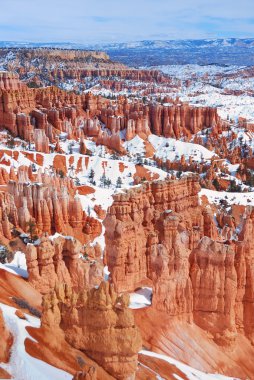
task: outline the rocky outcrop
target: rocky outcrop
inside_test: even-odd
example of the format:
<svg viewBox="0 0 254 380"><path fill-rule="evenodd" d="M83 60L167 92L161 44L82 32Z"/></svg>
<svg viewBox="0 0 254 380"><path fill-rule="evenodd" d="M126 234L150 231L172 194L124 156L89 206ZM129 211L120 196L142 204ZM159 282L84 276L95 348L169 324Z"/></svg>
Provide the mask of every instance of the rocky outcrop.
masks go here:
<svg viewBox="0 0 254 380"><path fill-rule="evenodd" d="M235 268L237 276L236 315L237 328L242 332L245 333L254 346L254 269L254 247L253 243L254 223L254 212L253 208L249 208L245 216L242 230L239 237L239 241L236 245Z"/></svg>
<svg viewBox="0 0 254 380"><path fill-rule="evenodd" d="M97 144L101 144L122 154L126 153L122 146L120 132L125 131L124 136L127 141L133 138L137 135L145 139L152 133L167 137L191 139L192 135L206 128L215 128L216 132L220 130L221 121L215 108L190 106L185 103L180 103L178 99L168 103L149 102L147 105L140 101L129 102L126 97L119 96L114 104L105 98L88 93L80 95L64 91L56 87L50 87L35 89L29 89L15 77L18 85L8 86L0 91L0 125L8 129L12 135L20 137L30 143L34 141L36 150L45 153L49 153L49 143L55 144L56 150L61 150L57 145L59 134L64 133L67 138L81 141L80 151L84 154L86 150L82 142L83 136L94 137ZM86 71L78 76L94 76L113 75L130 79L141 80L151 80L155 77L157 81L170 81L159 72L132 70L99 70L95 72ZM101 122L107 127L102 129Z"/></svg>
<svg viewBox="0 0 254 380"><path fill-rule="evenodd" d="M35 99L33 91L22 85L19 89L4 89L0 90L0 125L10 131L12 135L17 136L24 138L29 138L26 134L25 128L30 125L26 115L35 107Z"/></svg>
<svg viewBox="0 0 254 380"><path fill-rule="evenodd" d="M131 291L143 284L152 284L153 288L152 308L178 319L193 322L206 331L211 333L216 343L228 347L234 345L238 334L245 334L253 343L253 328L254 324L253 313L254 298L253 285L253 266L254 254L252 242L254 213L250 210L246 214L242 226L242 231L237 242L227 240L228 236L232 236L235 227L226 216L219 218L221 236L215 224L213 214L210 209L199 206L198 196L199 186L194 177L176 181L172 180L145 184L140 188L116 195L105 219L106 235L106 263L111 274L111 280L119 291Z"/></svg>
<svg viewBox="0 0 254 380"><path fill-rule="evenodd" d="M45 133L46 132L42 129L35 129L34 132L34 137L35 147L36 151L45 153L49 153L49 140Z"/></svg>
<svg viewBox="0 0 254 380"><path fill-rule="evenodd" d="M1 236L2 236L9 240L11 239L11 230L12 226L17 226L18 224L18 216L16 207L14 201L13 197L9 194L5 192L0 192L0 232Z"/></svg>
<svg viewBox="0 0 254 380"><path fill-rule="evenodd" d="M5 71L0 71L0 90L20 90L20 89L25 86L19 81L19 77L17 74Z"/></svg>
<svg viewBox="0 0 254 380"><path fill-rule="evenodd" d="M217 343L223 345L227 345L235 341L237 333L236 312L237 280L237 274L235 266L235 254L234 247L216 242L207 237L203 237L197 246L192 252L190 256L190 275L193 292L193 316L196 324L206 330L212 333Z"/></svg>
<svg viewBox="0 0 254 380"><path fill-rule="evenodd" d="M84 253L84 248L80 242L73 238L58 237L51 240L45 237L42 237L39 247L28 243L26 250L26 259L29 277L29 281L33 287L41 293L46 294L53 290L57 284L62 283L66 284L76 290L79 290L99 285L103 278L103 266L100 260L89 259L89 256L85 260L81 258Z"/></svg>
<svg viewBox="0 0 254 380"><path fill-rule="evenodd" d="M112 286L107 283L102 283L98 289L84 290L78 293L73 291L67 286L58 286L55 291L44 297L43 305L42 326L53 329L61 327L64 332L66 341L76 348L83 351L100 365L116 379L121 379L130 380L135 378L135 372L137 368L137 354L141 347L141 338L137 328L135 326L132 311L128 309L129 299L128 295L117 296Z"/></svg>
<svg viewBox="0 0 254 380"><path fill-rule="evenodd" d="M13 212L16 210L16 215L18 215L18 225L25 231L29 231L29 224L31 220L35 222L36 228L33 234L40 236L45 232L51 234L55 232L62 233L66 235L72 235L84 243L92 240L101 233L101 225L99 221L87 215L83 210L78 195L75 195L74 185L69 178L60 178L58 175L53 177L45 173L37 173L37 183L29 183L28 171L23 170L19 178L19 182L10 181L8 185L9 192L13 197L15 205Z"/></svg>
<svg viewBox="0 0 254 380"><path fill-rule="evenodd" d="M97 372L95 367L90 367L86 370L80 371L77 372L73 378L73 380L97 380Z"/></svg>
<svg viewBox="0 0 254 380"><path fill-rule="evenodd" d="M150 111L151 129L152 133L158 135L162 135L166 137L181 138L179 137L186 136L197 133L200 130L211 127L217 124L219 120L216 108L204 107L192 107L187 104L173 104L169 106L164 106L156 104L150 107Z"/></svg>
<svg viewBox="0 0 254 380"><path fill-rule="evenodd" d="M102 227L100 221L86 214L82 207L80 200L79 195L75 194L75 187L72 181L68 178L61 178L60 175L51 175L47 172L43 173L39 169L35 174L31 167L24 166L20 166L15 174L12 167L9 174L1 170L2 178L2 184L8 183L5 190L0 192L0 234L9 241L12 237L12 231L13 227L18 228L27 233L32 242L46 233L51 235L56 232L64 235L71 236L79 240L84 244L92 241L102 233ZM66 156L58 156L64 158Z"/></svg>
<svg viewBox="0 0 254 380"><path fill-rule="evenodd" d="M177 233L179 224L183 230L187 229L186 236L182 236L187 242L187 248L192 248L195 242L199 240L204 233L202 210L198 205L198 197L199 185L195 178L190 177L183 180L177 181L170 180L166 182L159 181L143 185L141 189L130 190L124 194L115 195L113 204L109 209L104 223L106 228L106 260L114 283L118 291L133 290L140 283L148 278L152 279L156 275L156 271L162 271L159 257L167 255L173 247L175 239L181 240ZM173 213L181 213L181 217ZM172 261L174 255L172 251Z"/></svg>

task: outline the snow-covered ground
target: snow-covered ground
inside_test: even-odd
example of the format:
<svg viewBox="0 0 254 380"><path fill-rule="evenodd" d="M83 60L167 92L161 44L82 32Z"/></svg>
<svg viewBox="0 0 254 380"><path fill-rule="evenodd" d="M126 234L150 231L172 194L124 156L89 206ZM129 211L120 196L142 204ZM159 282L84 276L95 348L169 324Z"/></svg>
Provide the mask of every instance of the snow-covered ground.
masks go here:
<svg viewBox="0 0 254 380"><path fill-rule="evenodd" d="M250 121L254 120L254 97L246 95L242 95L238 96L234 95L227 95L211 90L211 92L205 93L199 95L191 96L191 89L187 92L183 93L180 97L181 101L186 101L192 104L203 106L207 106L214 107L218 108L218 113L221 118L225 119L229 118L234 120L240 117L245 117Z"/></svg>
<svg viewBox="0 0 254 380"><path fill-rule="evenodd" d="M208 160L211 160L212 157L217 155L215 153L198 144L189 143L180 141L172 138L167 138L154 135L150 135L148 139L153 146L156 152L155 155L159 158L164 160L169 160L172 162L180 159L182 155L184 156L187 161L191 156L194 162L200 162Z"/></svg>
<svg viewBox="0 0 254 380"><path fill-rule="evenodd" d="M177 80L181 82L178 86L178 90L173 92L169 89L168 94L174 97L179 96L180 100L203 106L217 107L219 115L224 119L228 118L235 119L241 116L246 118L250 121L254 121L254 99L253 95L254 85L254 77L246 77L243 73L247 67L243 66L196 65L162 65L160 66L150 67L153 69L158 69L171 76L173 81ZM243 95L238 95L228 94L229 91L242 91Z"/></svg>
<svg viewBox="0 0 254 380"><path fill-rule="evenodd" d="M145 350L143 350L139 353L150 357L160 359L165 361L173 365L177 368L190 380L232 380L234 379L232 378L217 374L208 374L195 369L172 358L168 356ZM182 380L183 378L176 374L173 374L174 378L178 380ZM159 374L160 373L157 373L158 377L158 379L162 379Z"/></svg>
<svg viewBox="0 0 254 380"><path fill-rule="evenodd" d="M199 192L200 199L203 195L207 197L209 202L214 204L219 205L221 200L223 200L227 201L228 205L233 205L254 206L254 192L240 193L233 193L222 191L217 191L206 189L201 189L200 194Z"/></svg>
<svg viewBox="0 0 254 380"><path fill-rule="evenodd" d="M130 294L130 303L129 307L132 309L137 309L147 307L151 305L152 301L152 288L147 287L143 287Z"/></svg>
<svg viewBox="0 0 254 380"><path fill-rule="evenodd" d="M11 374L14 380L47 380L51 379L58 380L71 380L73 376L42 361L31 356L26 352L24 343L27 338L33 339L29 335L26 329L27 326L38 328L40 327L40 319L25 314L26 320L20 319L15 315L16 309L12 307L2 304L0 304L0 308L2 309L5 322L7 327L14 337L14 343L12 347L10 360L8 364L1 363L1 367Z"/></svg>
<svg viewBox="0 0 254 380"><path fill-rule="evenodd" d="M5 270L11 273L16 274L24 278L28 278L28 274L27 270L26 259L25 255L23 252L17 251L14 256L13 260L10 263L6 264L1 264L0 262L0 268Z"/></svg>
<svg viewBox="0 0 254 380"><path fill-rule="evenodd" d="M166 65L154 66L150 68L161 70L164 73L175 77L182 80L187 80L194 76L201 77L205 75L209 75L228 74L236 73L240 70L245 68L245 66L240 66L242 67L232 65L232 66L207 65L206 65L189 64L185 65Z"/></svg>

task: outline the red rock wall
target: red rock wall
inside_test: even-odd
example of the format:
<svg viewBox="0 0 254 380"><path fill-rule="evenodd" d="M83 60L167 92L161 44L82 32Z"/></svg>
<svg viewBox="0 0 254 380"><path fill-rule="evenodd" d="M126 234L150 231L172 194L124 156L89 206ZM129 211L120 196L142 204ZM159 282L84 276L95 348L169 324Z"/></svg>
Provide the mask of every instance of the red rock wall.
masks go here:
<svg viewBox="0 0 254 380"><path fill-rule="evenodd" d="M62 179L57 176L53 177L46 174L37 175L37 184L28 185L29 179L27 169L19 178L18 182L13 181L9 182L8 187L9 192L13 197L15 205L13 212L15 215L15 223L21 227L25 231L29 230L28 224L31 220L35 221L36 227L36 233L40 236L45 232L51 234L55 232L73 236L80 240L84 243L92 240L101 233L101 226L100 222L93 218L86 215L82 208L79 198L75 195L74 186L71 180L67 178Z"/></svg>
<svg viewBox="0 0 254 380"><path fill-rule="evenodd" d="M194 322L199 326L212 334L216 343L227 346L235 343L238 333L244 333L253 343L254 319L254 296L253 277L254 249L252 238L254 230L254 213L250 212L246 215L239 241L228 245L223 236L220 236L214 222L213 213L199 205L198 198L199 186L194 177L177 181L159 182L145 184L139 189L135 189L115 196L105 220L106 234L106 262L111 273L111 280L119 291L132 291L141 285L153 285L152 308L174 317Z"/></svg>
<svg viewBox="0 0 254 380"><path fill-rule="evenodd" d="M5 238L10 240L12 236L11 231L12 227L20 228L22 231L30 233L29 223L34 222L33 235L41 236L45 233L52 234L56 232L66 235L70 235L78 239L83 243L88 243L101 234L102 230L101 224L98 220L87 215L83 210L79 198L75 194L75 187L72 181L68 178L61 178L57 175L52 176L38 171L36 175L32 172L31 167L20 166L17 175L11 170L10 175L5 178L4 183L7 183L8 192L4 191L0 192L0 232Z"/></svg>
<svg viewBox="0 0 254 380"><path fill-rule="evenodd" d="M180 220L178 221L179 216L174 214L176 212L182 215L183 222L183 229L185 226L189 230L187 248L192 248L195 242L198 241L203 234L204 228L203 224L202 211L198 206L198 196L199 186L196 178L189 178L179 181L157 182L144 184L141 189L130 190L125 194L119 194L114 196L114 203L110 208L104 223L106 228L106 261L112 276L112 280L119 291L123 291L133 289L141 282L147 278L151 279L156 273L157 264L152 262L160 252L155 250L160 249L163 256L163 250L172 248L173 242L176 238L176 231Z"/></svg>
<svg viewBox="0 0 254 380"><path fill-rule="evenodd" d="M20 90L23 86L24 88L24 84L22 84L19 80L19 76L16 74L4 71L2 73L0 70L0 90Z"/></svg>
<svg viewBox="0 0 254 380"><path fill-rule="evenodd" d="M122 130L126 129L126 139L129 140L138 135L145 138L151 133L168 137L180 138L184 136L187 140L195 133L204 128L217 126L220 122L216 109L207 107L192 107L186 104L178 104L174 102L169 106L151 103L146 105L139 101L129 103L125 97L120 96L112 106L112 102L99 96L88 94L78 95L61 90L55 87L49 87L37 89L29 89L15 77L15 83L7 89L0 90L0 126L8 129L14 136L18 136L30 142L34 141L39 151L49 151L47 137L51 143L56 142L59 132L66 132L68 138L79 139L82 133L96 138L98 144L102 144L120 153L124 153L119 133ZM159 72L141 71L120 71L114 71L114 75L138 76L140 75L146 79L154 76L159 78ZM102 131L99 120L103 122L111 132ZM99 72L95 75L104 75L108 72ZM40 132L34 130L34 128L44 130Z"/></svg>
<svg viewBox="0 0 254 380"><path fill-rule="evenodd" d="M99 257L95 260L89 260L88 258L84 260L80 258L84 253L84 249L81 243L76 239L68 237L58 237L52 240L45 237L42 237L39 247L28 243L26 250L26 259L29 277L29 281L33 287L43 294L46 294L55 289L56 286L63 283L71 287L77 291L99 285L103 279L103 266Z"/></svg>
<svg viewBox="0 0 254 380"><path fill-rule="evenodd" d="M109 283L102 283L98 289L93 288L89 291L83 290L79 293L73 292L71 288L67 286L58 285L56 291L51 293L44 297L43 305L42 326L56 330L60 326L64 332L66 341L76 348L83 351L100 365L115 378L125 380L134 379L137 367L138 353L142 344L141 338L138 330L134 322L134 318L132 312L128 307L129 297L126 295L118 297L113 288Z"/></svg>

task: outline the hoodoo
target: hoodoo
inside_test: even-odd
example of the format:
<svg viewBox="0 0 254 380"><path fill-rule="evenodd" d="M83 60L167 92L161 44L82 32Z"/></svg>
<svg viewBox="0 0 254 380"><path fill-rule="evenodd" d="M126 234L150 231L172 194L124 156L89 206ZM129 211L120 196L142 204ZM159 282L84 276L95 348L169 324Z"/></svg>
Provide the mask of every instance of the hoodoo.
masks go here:
<svg viewBox="0 0 254 380"><path fill-rule="evenodd" d="M246 380L254 378L254 235L253 111L253 88L254 69L250 66L229 66L222 60L223 65L206 65L217 61L217 52L237 55L252 47L253 42L230 39L221 41L151 41L107 46L106 51L77 49L71 44L32 48L0 47L0 378L31 380L85 380L228 379ZM162 65L165 61L178 59L179 50L183 51L179 63L195 60L201 47L206 53L201 65ZM99 17L93 33L101 30L110 20ZM76 8L68 6L69 19L65 30L70 30ZM58 28L63 12L51 4L51 12L59 15ZM121 62L112 61L117 56Z"/></svg>

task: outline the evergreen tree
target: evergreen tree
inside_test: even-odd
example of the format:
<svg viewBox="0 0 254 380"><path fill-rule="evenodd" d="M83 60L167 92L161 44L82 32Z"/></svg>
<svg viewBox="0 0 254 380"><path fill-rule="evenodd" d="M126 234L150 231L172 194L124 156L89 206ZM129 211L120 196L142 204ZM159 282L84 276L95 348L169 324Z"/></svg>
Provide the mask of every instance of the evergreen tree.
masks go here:
<svg viewBox="0 0 254 380"><path fill-rule="evenodd" d="M92 183L94 179L95 173L93 169L91 169L91 170L88 177L89 178L91 183Z"/></svg>
<svg viewBox="0 0 254 380"><path fill-rule="evenodd" d="M219 191L221 190L221 187L217 178L215 178L212 183L216 190Z"/></svg>
<svg viewBox="0 0 254 380"><path fill-rule="evenodd" d="M112 183L110 179L108 177L105 182L105 186L107 186L109 188L110 187Z"/></svg>
<svg viewBox="0 0 254 380"><path fill-rule="evenodd" d="M75 186L81 186L81 184L79 178L76 177L75 180Z"/></svg>
<svg viewBox="0 0 254 380"><path fill-rule="evenodd" d="M122 186L122 181L121 177L118 177L117 180L116 187L119 188Z"/></svg>
<svg viewBox="0 0 254 380"><path fill-rule="evenodd" d="M229 192L241 192L241 186L235 183L237 182L235 180L231 180L230 183L230 184L227 190Z"/></svg>
<svg viewBox="0 0 254 380"><path fill-rule="evenodd" d="M9 135L8 135L6 144L9 149L14 149L15 147L15 141L13 137Z"/></svg>
<svg viewBox="0 0 254 380"><path fill-rule="evenodd" d="M100 179L101 186L104 187L106 186L106 183L107 179L105 174L104 172Z"/></svg>
<svg viewBox="0 0 254 380"><path fill-rule="evenodd" d="M35 222L31 219L27 222L28 232L29 233L31 242L33 242L38 239L38 236L36 234L36 226Z"/></svg>

